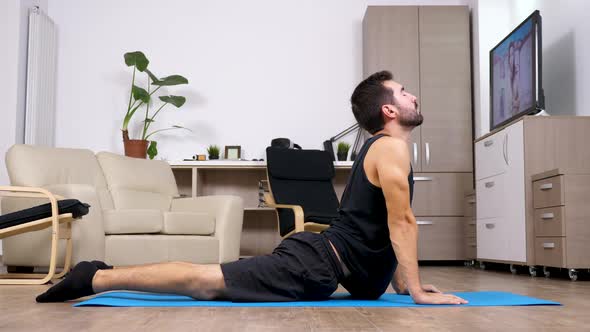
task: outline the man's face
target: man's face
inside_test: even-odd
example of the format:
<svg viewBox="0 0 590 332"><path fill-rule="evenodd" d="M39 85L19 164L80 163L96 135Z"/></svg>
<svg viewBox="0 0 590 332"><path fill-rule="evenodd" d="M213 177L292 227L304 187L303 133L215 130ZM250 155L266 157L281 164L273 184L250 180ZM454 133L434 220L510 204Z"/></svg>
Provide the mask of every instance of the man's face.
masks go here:
<svg viewBox="0 0 590 332"><path fill-rule="evenodd" d="M394 81L385 81L384 85L393 91L393 105L398 111L398 120L400 125L407 127L415 127L421 125L423 122L423 116L419 110L417 99L415 96L405 90L404 86Z"/></svg>

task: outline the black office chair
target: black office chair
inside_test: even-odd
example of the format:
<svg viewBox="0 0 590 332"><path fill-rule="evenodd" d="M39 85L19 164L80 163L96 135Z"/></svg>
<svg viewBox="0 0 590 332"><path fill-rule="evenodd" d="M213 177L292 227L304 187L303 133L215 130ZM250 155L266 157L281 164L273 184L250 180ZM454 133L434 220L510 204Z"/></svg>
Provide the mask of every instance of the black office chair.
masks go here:
<svg viewBox="0 0 590 332"><path fill-rule="evenodd" d="M267 206L276 208L278 216L280 235L284 238L298 232L305 231L320 232L328 227L333 219L338 217L339 202L333 187L332 180L335 174L334 166L329 154L325 151L315 150L302 150L268 147L266 151L267 157L267 175L270 192L265 194L265 201Z"/></svg>

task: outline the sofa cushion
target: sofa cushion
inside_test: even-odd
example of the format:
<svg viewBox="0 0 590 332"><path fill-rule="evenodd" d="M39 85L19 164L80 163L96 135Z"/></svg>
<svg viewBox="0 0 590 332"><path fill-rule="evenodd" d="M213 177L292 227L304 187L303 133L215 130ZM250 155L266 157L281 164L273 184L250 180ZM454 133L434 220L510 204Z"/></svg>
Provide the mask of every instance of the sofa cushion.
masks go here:
<svg viewBox="0 0 590 332"><path fill-rule="evenodd" d="M113 200L115 209L155 209L169 212L171 203L172 197L159 193L121 189L113 189L111 193Z"/></svg>
<svg viewBox="0 0 590 332"><path fill-rule="evenodd" d="M137 234L158 233L162 230L163 220L162 211L158 210L138 209L130 209L126 210L107 210L103 211L105 230L105 234Z"/></svg>
<svg viewBox="0 0 590 332"><path fill-rule="evenodd" d="M103 171L109 190L130 190L157 193L172 197L178 196L178 191L175 179L170 166L167 162L161 161L141 159L128 157L106 152L99 152L97 156L98 161Z"/></svg>
<svg viewBox="0 0 590 332"><path fill-rule="evenodd" d="M162 233L164 234L185 235L210 235L214 233L215 229L215 217L207 213L189 212L164 212L164 221Z"/></svg>
<svg viewBox="0 0 590 332"><path fill-rule="evenodd" d="M46 187L50 185L79 184L85 184L95 187L103 210L112 208L112 202L102 170L93 152L87 149L57 148L20 144L16 144L9 149L6 154L6 165L11 185L15 186L38 187Z"/></svg>

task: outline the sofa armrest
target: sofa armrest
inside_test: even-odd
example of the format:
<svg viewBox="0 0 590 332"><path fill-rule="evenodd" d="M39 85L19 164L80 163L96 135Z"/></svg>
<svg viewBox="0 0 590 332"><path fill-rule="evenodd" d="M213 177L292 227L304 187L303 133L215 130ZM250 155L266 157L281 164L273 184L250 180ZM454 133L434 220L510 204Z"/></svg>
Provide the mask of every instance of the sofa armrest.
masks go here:
<svg viewBox="0 0 590 332"><path fill-rule="evenodd" d="M204 212L215 216L215 231L213 235L219 240L220 244L219 252L220 254L220 263L235 261L239 258L241 236L244 210L242 198L235 196L201 196L203 197L180 198L172 199L171 212Z"/></svg>
<svg viewBox="0 0 590 332"><path fill-rule="evenodd" d="M74 198L90 205L89 213L80 220L72 224L73 255L71 260L74 264L83 260L104 259L105 238L102 214L102 210L95 187L83 184L56 184L43 187L54 194L66 198ZM25 266L48 266L51 241L51 228L18 235L3 239L2 243L3 249L3 261L4 265ZM48 202L42 199L2 198L2 213L12 212ZM62 242L58 253L58 262L63 261L64 247Z"/></svg>

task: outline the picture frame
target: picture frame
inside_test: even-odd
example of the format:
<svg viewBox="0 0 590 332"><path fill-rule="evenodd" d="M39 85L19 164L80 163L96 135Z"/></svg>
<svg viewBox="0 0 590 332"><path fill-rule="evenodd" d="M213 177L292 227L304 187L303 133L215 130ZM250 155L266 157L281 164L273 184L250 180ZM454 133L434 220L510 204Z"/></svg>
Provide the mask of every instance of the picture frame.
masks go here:
<svg viewBox="0 0 590 332"><path fill-rule="evenodd" d="M238 160L241 158L241 146L225 146L225 155L224 153L225 159L229 159Z"/></svg>

